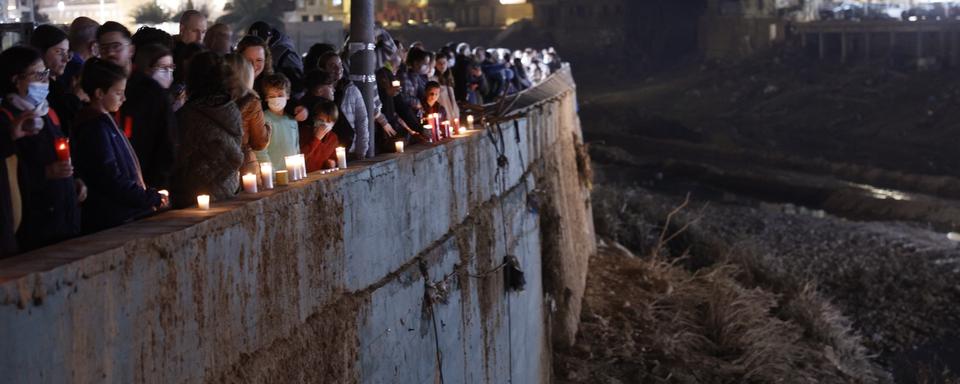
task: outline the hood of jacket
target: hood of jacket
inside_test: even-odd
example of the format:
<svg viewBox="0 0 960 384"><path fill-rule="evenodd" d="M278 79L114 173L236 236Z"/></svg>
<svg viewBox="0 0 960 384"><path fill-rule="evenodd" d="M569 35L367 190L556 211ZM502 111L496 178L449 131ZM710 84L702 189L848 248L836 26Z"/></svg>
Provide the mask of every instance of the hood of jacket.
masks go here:
<svg viewBox="0 0 960 384"><path fill-rule="evenodd" d="M208 96L197 99L192 99L185 104L178 113L184 119L195 123L196 124L218 129L231 136L242 137L242 119L237 105L228 96L222 95Z"/></svg>

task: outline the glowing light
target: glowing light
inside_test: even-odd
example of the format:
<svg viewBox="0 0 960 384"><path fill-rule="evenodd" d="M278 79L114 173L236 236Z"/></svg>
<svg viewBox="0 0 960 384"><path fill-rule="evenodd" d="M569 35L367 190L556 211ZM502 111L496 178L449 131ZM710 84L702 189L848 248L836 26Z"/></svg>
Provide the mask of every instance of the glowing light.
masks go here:
<svg viewBox="0 0 960 384"><path fill-rule="evenodd" d="M65 8L65 5L63 1L59 1L56 6L58 10L58 11L63 12Z"/></svg>
<svg viewBox="0 0 960 384"><path fill-rule="evenodd" d="M500 4L504 5L521 4L527 3L526 2L526 0L499 0Z"/></svg>

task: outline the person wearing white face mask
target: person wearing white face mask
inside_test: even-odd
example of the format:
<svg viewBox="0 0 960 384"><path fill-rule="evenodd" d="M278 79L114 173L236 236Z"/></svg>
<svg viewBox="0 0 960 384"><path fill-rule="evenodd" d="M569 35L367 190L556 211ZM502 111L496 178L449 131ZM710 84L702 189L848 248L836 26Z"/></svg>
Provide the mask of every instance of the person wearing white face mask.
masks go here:
<svg viewBox="0 0 960 384"><path fill-rule="evenodd" d="M174 161L176 137L176 120L173 108L173 101L167 90L173 79L173 59L170 49L158 44L149 44L137 47L134 58L134 72L130 74L125 91L126 101L115 116L119 126L129 140L138 156L144 179L147 185L161 189L169 189L170 177Z"/></svg>
<svg viewBox="0 0 960 384"><path fill-rule="evenodd" d="M34 249L78 235L80 231L79 203L86 198L86 187L74 177L73 166L67 153L57 150L57 145L67 141L59 126L59 118L56 112L47 106L48 84L50 72L45 66L40 52L33 48L24 46L15 46L0 53L0 91L4 95L0 108L0 126L12 126L15 121L23 120L23 129L31 135L17 139L15 145L17 161L19 193L22 198L22 220L16 236L22 251Z"/></svg>
<svg viewBox="0 0 960 384"><path fill-rule="evenodd" d="M262 163L271 161L273 168L279 170L286 169L285 157L300 154L299 130L297 122L292 118L285 114L284 110L288 101L291 87L289 80L283 74L275 73L263 76L261 86L266 103L266 108L264 112L264 119L271 128L269 143L265 149L256 152L257 160Z"/></svg>
<svg viewBox="0 0 960 384"><path fill-rule="evenodd" d="M300 128L300 141L301 151L304 155L308 172L337 167L335 149L342 145L333 129L339 117L338 107L333 100L321 99L312 107L311 114L312 119L310 124L302 124Z"/></svg>

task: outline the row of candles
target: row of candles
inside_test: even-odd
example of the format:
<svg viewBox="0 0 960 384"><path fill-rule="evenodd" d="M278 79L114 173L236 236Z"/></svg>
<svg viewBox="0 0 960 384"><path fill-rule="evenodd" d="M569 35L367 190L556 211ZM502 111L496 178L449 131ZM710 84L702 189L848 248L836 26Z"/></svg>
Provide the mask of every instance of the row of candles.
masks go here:
<svg viewBox="0 0 960 384"><path fill-rule="evenodd" d="M466 127L459 126L459 122L455 119L452 124L449 120L440 122L440 113L428 114L424 121L424 129L426 133L427 140L432 143L438 142L440 139L453 137L455 133L463 136L468 130L473 130L474 118L471 114L466 117L467 123Z"/></svg>
<svg viewBox="0 0 960 384"><path fill-rule="evenodd" d="M274 170L272 162L259 163L260 170L259 183L258 185L258 175L251 173L247 173L241 176L242 185L245 193L255 194L259 192L259 188L262 184L263 190L269 190L274 189L274 186L286 186L290 183L302 180L307 177L307 171L305 158L303 154L296 154L298 155L287 156L284 159L286 170ZM346 148L342 147L336 148L337 168L319 171L322 175L335 172L347 168ZM198 195L197 200L198 208L202 210L210 210L210 195Z"/></svg>
<svg viewBox="0 0 960 384"><path fill-rule="evenodd" d="M265 190L273 189L275 184L279 186L285 186L292 182L300 181L308 176L304 154L299 154L283 158L287 169L274 171L272 163L268 162L260 163L261 183ZM71 161L69 138L62 137L54 140L54 148L59 161ZM243 188L246 193L258 193L258 176L252 173L247 173L241 177ZM346 147L336 147L337 168L321 171L322 175L347 168ZM452 137L453 131L449 121L439 122L440 114L432 114L427 117L443 128L445 137ZM210 195L197 195L197 206L202 210L210 210ZM473 130L474 119L473 115L467 115L467 128L459 127L457 132L462 135L467 130ZM431 142L435 142L432 124L427 124L423 126L429 133L428 138ZM395 148L397 153L404 153L404 141L396 141ZM169 199L169 193L166 189L158 192L165 197ZM396 81L394 86L399 86Z"/></svg>

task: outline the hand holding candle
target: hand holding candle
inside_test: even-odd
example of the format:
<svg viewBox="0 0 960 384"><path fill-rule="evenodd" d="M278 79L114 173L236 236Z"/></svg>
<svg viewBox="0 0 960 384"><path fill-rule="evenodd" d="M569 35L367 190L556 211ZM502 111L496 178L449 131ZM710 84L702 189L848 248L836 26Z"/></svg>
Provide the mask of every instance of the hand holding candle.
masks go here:
<svg viewBox="0 0 960 384"><path fill-rule="evenodd" d="M54 144L57 157L59 161L70 161L71 156L70 151L69 139L65 137L55 138Z"/></svg>

